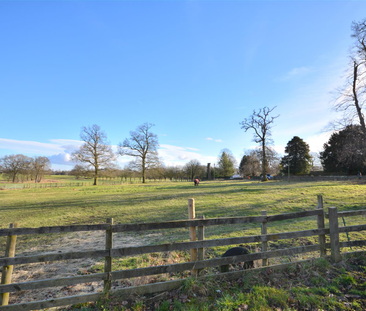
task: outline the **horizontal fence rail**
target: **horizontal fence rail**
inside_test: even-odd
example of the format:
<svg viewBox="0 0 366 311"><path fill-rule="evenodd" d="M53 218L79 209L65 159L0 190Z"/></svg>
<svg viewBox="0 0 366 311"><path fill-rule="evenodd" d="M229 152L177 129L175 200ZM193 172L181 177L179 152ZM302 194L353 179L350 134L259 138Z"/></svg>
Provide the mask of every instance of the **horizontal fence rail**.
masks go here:
<svg viewBox="0 0 366 311"><path fill-rule="evenodd" d="M127 232L151 230L164 229L170 229L201 226L208 226L230 224L255 223L278 221L313 216L318 216L324 212L321 210L314 210L308 211L274 215L270 216L258 216L240 217L218 218L205 219L172 221L156 223L121 224L112 225L112 232ZM110 225L106 224L97 224L95 225L86 225L64 226L45 227L33 228L18 228L0 229L0 236L17 235L42 234L57 233L62 233L83 231L106 230L110 228Z"/></svg>
<svg viewBox="0 0 366 311"><path fill-rule="evenodd" d="M338 217L346 217L355 216L366 215L366 210L357 210L353 211L346 211L338 212ZM325 213L325 217L328 218L329 218L329 213Z"/></svg>
<svg viewBox="0 0 366 311"><path fill-rule="evenodd" d="M339 233L354 232L358 231L362 231L366 230L366 225L355 225L351 226L339 227Z"/></svg>
<svg viewBox="0 0 366 311"><path fill-rule="evenodd" d="M189 242L173 243L165 244L120 248L116 248L109 250L100 250L79 252L57 253L29 256L20 257L0 258L0 266L11 265L35 263L44 262L76 259L89 258L101 258L107 256L114 257L119 257L137 255L148 253L163 252L182 250L186 250L194 248L213 247L247 243L254 243L268 241L272 241L319 235L329 234L329 229L314 229L310 230L262 235L240 237Z"/></svg>
<svg viewBox="0 0 366 311"><path fill-rule="evenodd" d="M273 258L283 256L287 256L309 252L319 251L320 247L319 245L310 245L308 246L304 246L286 249L282 249L271 251L248 254L244 255L221 258L191 262L165 265L142 268L116 271L111 272L112 280L116 280L137 277L168 273L182 272L188 270L205 268L256 260L267 258ZM26 290L60 286L65 285L68 280L76 284L87 282L105 280L108 276L107 272L89 275L65 278L44 280L10 284L6 285L0 285L0 293L9 292L16 292L22 290Z"/></svg>
<svg viewBox="0 0 366 311"><path fill-rule="evenodd" d="M338 217L366 215L366 211L337 212L337 208L329 208L329 213L324 214L322 197L318 195L318 207L314 210L274 215L269 215L263 210L261 216L213 218L206 218L195 219L194 200L190 199L188 206L194 210L190 214L193 219L155 223L123 224L113 224L113 219L107 220L111 223L90 225L79 225L31 228L18 228L0 229L0 236L13 237L19 235L58 233L85 231L106 231L106 249L100 250L60 253L52 253L37 255L0 258L0 266L9 267L14 265L87 258L105 259L108 263L114 258L152 253L188 250L199 250L200 257L191 257L191 261L187 262L115 271L111 271L111 265L105 266L105 272L87 275L5 284L0 285L0 296L24 290L30 290L71 285L90 282L104 282L104 288L106 292L124 295L154 293L179 287L183 280L176 280L120 289L112 292L110 285L111 281L169 273L177 273L190 270L192 275L202 278L199 273L206 268L257 260L262 260L267 265L268 259L285 256L291 256L311 252L320 252L320 256L326 256L326 249L331 250L332 259L337 262L340 257L340 248L355 246L366 246L366 240L357 241L339 242L339 233L345 233L366 230L366 224L341 227L338 226ZM161 229L174 229L176 228L189 228L191 232L198 229L198 241L194 233L189 242L180 242L164 244L117 248L113 248L113 233L120 232L131 232ZM204 239L204 227L208 226L238 224L246 224L249 223L261 223L263 233L259 235L217 239ZM1 306L0 310L30 310L54 307L98 300L103 297L102 293L92 294L59 298L20 304ZM204 260L204 249L210 247L243 244L248 243L261 243L263 251L244 255ZM266 223L301 218L316 216L318 229L267 234ZM319 236L319 244L301 246L284 249L267 250L268 242L293 238ZM329 228L324 227L324 218L329 218ZM330 243L325 242L325 235L329 235Z"/></svg>

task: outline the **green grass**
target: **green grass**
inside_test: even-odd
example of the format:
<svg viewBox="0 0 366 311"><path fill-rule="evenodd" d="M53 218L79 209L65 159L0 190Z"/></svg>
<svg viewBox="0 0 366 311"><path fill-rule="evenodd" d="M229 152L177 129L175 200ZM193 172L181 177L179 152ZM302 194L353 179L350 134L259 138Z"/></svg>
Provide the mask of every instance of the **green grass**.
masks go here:
<svg viewBox="0 0 366 311"><path fill-rule="evenodd" d="M29 226L33 227L44 225L99 223L104 222L107 217L114 217L115 222L128 223L135 222L176 220L187 218L187 198L195 198L196 204L196 214L204 214L206 218L259 215L261 210L267 210L268 215L314 209L316 205L316 194L323 194L325 207L336 206L341 210L350 210L365 207L366 186L343 182L292 183L278 182L261 183L257 182L223 181L220 182L202 182L199 187L193 187L191 182L162 182L145 184L101 186L11 190L1 190L0 195L0 210L1 214L0 227L6 227L11 222L18 221L21 226ZM285 229L292 227L286 223L280 225ZM303 221L299 220L300 226Z"/></svg>
<svg viewBox="0 0 366 311"><path fill-rule="evenodd" d="M100 300L99 302L84 305L83 309L77 306L71 307L66 310L103 310L100 305L104 306L107 310L144 310L176 310L180 311L201 310L235 311L296 310L320 310L349 311L354 310L361 311L366 309L365 271L366 259L364 254L354 254L342 262L334 265L325 259L319 259L311 262L291 265L287 269L280 271L273 270L249 271L240 279L219 282L209 279L204 282L194 278L189 278L185 280L182 287L177 290L163 293L158 295L134 297L128 300L120 300L118 296ZM314 276L320 277L327 282L312 283Z"/></svg>
<svg viewBox="0 0 366 311"><path fill-rule="evenodd" d="M32 227L79 224L89 224L104 223L108 217L113 217L115 223L158 222L172 220L187 219L187 198L194 198L196 203L196 215L203 215L207 218L218 217L227 217L260 215L261 210L266 210L269 215L307 210L313 210L316 206L316 195L323 194L325 208L336 205L340 210L350 210L359 209L365 207L366 185L349 182L313 182L291 183L273 181L268 183L241 181L213 181L211 182L202 182L199 187L195 187L189 182L163 182L143 184L133 184L54 188L7 190L0 190L0 228L7 228L9 223L16 222L22 227ZM260 224L206 227L206 237L216 238L224 236L256 235L260 233ZM268 223L268 233L303 230L316 228L316 221L314 217L294 220ZM160 243L187 239L187 230L183 229L159 231L157 239ZM363 217L346 218L346 225L363 223ZM350 233L350 239L364 239L364 232ZM277 248L292 243L292 240L270 243ZM33 237L20 237L20 240L31 241ZM71 177L57 176L66 180ZM315 242L316 237L307 240ZM0 239L3 246L6 240ZM340 239L346 240L345 234ZM308 243L304 239L301 243Z"/></svg>
<svg viewBox="0 0 366 311"><path fill-rule="evenodd" d="M316 209L317 194L323 195L325 208L335 205L340 210L350 210L363 209L365 205L366 185L349 182L312 182L290 183L273 181L265 183L250 181L213 181L201 183L198 188L187 182L159 182L155 183L69 187L9 190L0 190L0 228L7 228L10 222L18 222L20 227L33 227L63 225L104 223L108 217L113 217L115 223L158 222L172 220L187 219L187 198L195 198L196 215L203 215L207 218L218 217L252 216L260 214L262 210L266 210L268 215ZM196 305L191 305L179 300L174 302L174 307L178 310L225 310L244 310L246 305L256 306L263 305L268 307L254 307L250 310L270 310L270 305L291 311L292 305L288 301L294 298L305 308L312 308L317 300L323 301L320 307L328 304L330 310L341 310L335 297L344 292L366 298L366 279L362 277L363 283L359 284L360 277L341 267L335 267L333 272L334 276L330 282L324 273L313 274L308 277L308 285L303 288L298 286L293 290L289 287L285 291L272 284L243 280L241 287L247 290L254 288L250 293L240 291L231 284L217 296L215 286L206 284L192 284L186 288L186 295L190 295L189 288L194 287L194 291L213 298L217 304L213 308L210 301L204 301L192 298ZM188 252L172 252L168 254L152 254L113 260L113 270L128 269L187 261L189 257ZM229 226L214 226L205 228L205 238L218 238L260 234L260 224L241 224ZM310 217L299 219L268 223L268 233L305 230L317 227L316 217ZM159 243L188 240L188 229L170 229L151 232L154 238L145 239L146 243ZM269 243L269 249L275 249L317 243L317 237L283 240ZM59 235L47 235L40 237L18 236L17 250L21 251ZM206 250L206 258L217 257L229 247L218 247ZM364 224L365 217L348 217L345 225ZM329 269L329 263L324 260L316 261L315 269L322 271ZM349 233L350 239L365 239L365 232ZM351 307L355 310L362 310L358 301L353 301ZM162 310L171 308L171 304L167 302L158 306ZM5 237L0 239L0 252L5 249ZM140 301L140 305L131 306L131 310L144 310ZM101 264L91 268L96 272L104 268ZM284 257L281 262L293 262L294 258ZM136 237L145 238L146 233L136 233ZM260 245L247 245L253 251ZM346 241L346 234L341 234L341 241ZM154 281L164 280L164 276L158 276ZM61 176L66 184L70 177ZM177 276L182 277L190 276L188 272ZM366 273L366 264L359 268ZM309 255L301 255L294 259L301 259ZM313 271L308 266L305 271Z"/></svg>

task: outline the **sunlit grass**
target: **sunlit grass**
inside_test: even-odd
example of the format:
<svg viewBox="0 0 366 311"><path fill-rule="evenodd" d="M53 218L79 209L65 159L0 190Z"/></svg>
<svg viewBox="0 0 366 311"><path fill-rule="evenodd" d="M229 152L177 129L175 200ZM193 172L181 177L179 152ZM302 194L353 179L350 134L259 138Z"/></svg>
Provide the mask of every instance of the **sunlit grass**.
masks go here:
<svg viewBox="0 0 366 311"><path fill-rule="evenodd" d="M250 216L259 215L262 210L266 210L268 215L316 209L318 193L323 195L325 208L336 205L340 210L351 210L364 208L366 201L366 185L349 182L313 182L291 183L274 181L265 183L242 181L212 181L201 183L199 187L195 187L189 182L165 182L142 184L134 184L54 188L7 190L0 190L0 228L7 228L10 223L17 222L20 227L33 227L63 225L104 223L108 217L113 217L115 223L158 222L173 220L187 219L187 198L195 198L196 215L203 215L207 218L220 217ZM260 224L244 224L231 226L215 226L206 228L206 238L216 238L227 236L255 235L260 233ZM316 217L305 218L268 224L268 233L303 230L316 228ZM173 230L159 231L160 242L169 242L188 239L186 228ZM364 223L364 217L345 218L347 225ZM364 232L350 234L350 237L360 239L364 238ZM343 233L341 240L348 240Z"/></svg>

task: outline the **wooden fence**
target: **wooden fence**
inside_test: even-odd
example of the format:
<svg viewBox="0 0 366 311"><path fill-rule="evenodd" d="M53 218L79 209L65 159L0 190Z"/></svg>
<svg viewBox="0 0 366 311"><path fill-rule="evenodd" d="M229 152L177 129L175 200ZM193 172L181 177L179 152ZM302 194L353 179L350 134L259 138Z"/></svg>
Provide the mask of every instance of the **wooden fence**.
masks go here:
<svg viewBox="0 0 366 311"><path fill-rule="evenodd" d="M2 276L2 285L0 285L0 296L2 303L0 310L32 310L95 301L110 293L116 294L125 298L133 294L141 295L169 290L180 287L183 281L182 279L125 288L111 291L111 282L116 280L167 273L173 273L191 270L193 275L199 275L204 268L262 259L263 265L267 265L270 258L300 254L308 252L319 252L319 256L325 256L327 248L331 250L331 259L337 263L341 258L340 248L354 246L366 246L366 240L343 242L339 242L339 234L349 232L366 230L366 224L342 227L338 227L338 217L361 215L366 215L366 210L343 212L338 213L336 207L330 207L328 213L324 213L322 197L318 195L318 204L317 209L308 211L275 215L268 215L264 210L260 216L201 219L195 219L194 199L189 199L188 203L190 219L186 220L152 223L128 224L114 224L113 219L109 219L106 224L45 227L35 228L19 228L15 225L11 225L9 229L0 229L0 236L8 236L7 247L5 257L0 258L0 266L4 266ZM105 249L100 250L15 257L15 245L16 237L20 235L58 233L85 231L94 231L103 230L106 234L106 244ZM11 283L11 273L14 265L87 258L105 258L105 272L79 276L59 278L17 283ZM164 229L185 228L189 227L191 242L181 242L177 243L118 248L113 248L113 233L120 232L131 232ZM94 281L104 281L104 293L97 293L75 296L71 296L47 300L8 305L9 293L25 290L30 290L84 283ZM173 264L126 270L112 271L111 258L151 253L177 251L179 250L191 250L191 261ZM204 240L204 227L211 226L250 223L260 223L262 227L261 235ZM204 248L211 247L240 244L243 243L261 243L262 248L261 252L237 256L204 260ZM288 232L272 234L267 234L267 223L300 218L314 216L317 220L317 228L303 231ZM267 251L267 242L285 239L290 239L311 236L319 236L319 244ZM201 276L202 278L211 277L220 278L228 274L224 273L216 275ZM324 218L329 218L329 228L325 228ZM326 236L330 237L330 243L326 243ZM196 229L198 229L198 241L196 235Z"/></svg>

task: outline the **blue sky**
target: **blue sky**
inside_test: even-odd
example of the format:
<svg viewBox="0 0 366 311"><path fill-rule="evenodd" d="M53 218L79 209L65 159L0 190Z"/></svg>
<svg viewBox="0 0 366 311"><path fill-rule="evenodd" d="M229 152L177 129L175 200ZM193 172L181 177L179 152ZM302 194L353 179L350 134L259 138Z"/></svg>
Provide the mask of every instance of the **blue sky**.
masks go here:
<svg viewBox="0 0 366 311"><path fill-rule="evenodd" d="M239 123L256 109L277 106L274 112L279 115L272 132L275 148L283 153L284 147L293 136L299 136L309 143L312 151L320 151L328 135L320 132L335 115L331 110L332 91L343 82L342 76L348 64L348 52L352 42L350 26L353 21L358 21L366 17L366 2L358 1L109 1L0 1L0 114L0 157L9 154L44 155L50 157L55 169L70 169L69 155L77 146L81 127L97 124L105 131L111 144L116 145L129 136L129 132L144 122L155 123L154 132L159 136L160 154L168 165L183 164L191 159L199 159L202 163L215 162L221 149L228 147L239 161L245 149L253 148L252 133L241 130ZM120 158L121 165L129 159Z"/></svg>

